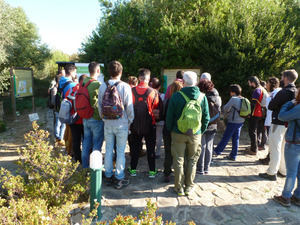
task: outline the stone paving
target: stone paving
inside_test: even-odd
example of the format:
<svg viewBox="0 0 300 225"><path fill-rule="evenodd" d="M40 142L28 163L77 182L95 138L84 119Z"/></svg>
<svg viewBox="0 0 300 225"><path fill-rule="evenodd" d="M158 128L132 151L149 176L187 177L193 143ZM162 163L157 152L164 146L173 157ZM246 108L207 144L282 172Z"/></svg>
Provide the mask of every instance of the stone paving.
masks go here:
<svg viewBox="0 0 300 225"><path fill-rule="evenodd" d="M195 183L195 190L193 195L189 197L178 197L173 191L173 176L170 183L164 183L162 170L163 166L163 157L157 160L157 167L159 171L158 177L150 180L147 176L148 169L147 160L145 156L141 158L138 167L138 176L133 178L129 177L130 181L130 185L122 190L117 190L110 186L103 184L102 210L103 216L102 220L111 220L118 214L138 216L139 212L145 207L147 198L157 202L159 208L157 213L162 215L164 220L173 221L180 225L192 220L197 224L290 224L300 224L300 207L293 206L290 208L285 208L276 203L271 199L274 194L280 194L284 184L284 178L280 178L275 182L263 180L257 176L259 172L264 172L268 166L258 165L257 159L265 156L268 151L261 151L258 156L252 156L244 155L244 150L248 145L248 141L246 129L243 129L242 142L245 145L240 146L239 156L235 162L223 159L229 152L229 147L222 156L214 160L209 175L196 175ZM16 144L15 140L11 140L17 131L10 129L0 136L0 166L6 167L12 170L16 169L13 163L17 158L15 149L21 142ZM73 206L76 208L72 211L72 224L79 223L82 214L88 215L89 209L89 203L81 203ZM41 119L50 131L52 128L51 113L45 113L46 117ZM218 143L220 136L219 134L214 143ZM128 148L127 150L127 164L129 161ZM8 145L12 147L6 151Z"/></svg>

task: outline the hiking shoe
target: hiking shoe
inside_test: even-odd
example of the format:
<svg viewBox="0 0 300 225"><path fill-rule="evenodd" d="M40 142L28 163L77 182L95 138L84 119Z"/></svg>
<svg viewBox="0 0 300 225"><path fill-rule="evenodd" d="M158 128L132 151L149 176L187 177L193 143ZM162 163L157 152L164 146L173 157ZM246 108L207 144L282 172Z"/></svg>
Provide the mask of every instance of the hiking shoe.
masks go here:
<svg viewBox="0 0 300 225"><path fill-rule="evenodd" d="M114 186L116 189L121 189L129 185L129 180L124 178L125 179L119 180L116 179Z"/></svg>
<svg viewBox="0 0 300 225"><path fill-rule="evenodd" d="M259 159L259 162L264 165L269 165L270 159L271 158L266 157L268 158Z"/></svg>
<svg viewBox="0 0 300 225"><path fill-rule="evenodd" d="M277 176L281 178L285 178L287 176L283 174L278 171L277 174Z"/></svg>
<svg viewBox="0 0 300 225"><path fill-rule="evenodd" d="M137 176L137 173L135 169L132 169L128 168L128 173L129 171L130 176L135 177Z"/></svg>
<svg viewBox="0 0 300 225"><path fill-rule="evenodd" d="M283 197L284 196L275 196L274 195L273 200L281 204L282 206L289 207L291 206L291 199Z"/></svg>
<svg viewBox="0 0 300 225"><path fill-rule="evenodd" d="M158 172L156 171L149 171L149 176L148 177L153 179L154 178L155 178Z"/></svg>
<svg viewBox="0 0 300 225"><path fill-rule="evenodd" d="M227 160L236 161L236 159L229 155L225 157Z"/></svg>
<svg viewBox="0 0 300 225"><path fill-rule="evenodd" d="M259 173L259 177L272 181L276 181L277 180L277 176L275 175L270 175L266 173Z"/></svg>
<svg viewBox="0 0 300 225"><path fill-rule="evenodd" d="M109 186L114 185L115 181L115 180L114 176L110 177L105 177L104 175L104 179L107 186Z"/></svg>
<svg viewBox="0 0 300 225"><path fill-rule="evenodd" d="M297 198L294 194L291 198L291 203L296 204L294 205L300 206L300 198Z"/></svg>
<svg viewBox="0 0 300 225"><path fill-rule="evenodd" d="M252 155L256 155L257 153L249 149L247 149L246 151L245 149L245 154Z"/></svg>
<svg viewBox="0 0 300 225"><path fill-rule="evenodd" d="M191 194L193 190L193 188L191 187L187 188L186 188L184 192L185 195L187 196L191 195Z"/></svg>
<svg viewBox="0 0 300 225"><path fill-rule="evenodd" d="M203 175L205 173L203 171L197 170L196 169L196 174Z"/></svg>

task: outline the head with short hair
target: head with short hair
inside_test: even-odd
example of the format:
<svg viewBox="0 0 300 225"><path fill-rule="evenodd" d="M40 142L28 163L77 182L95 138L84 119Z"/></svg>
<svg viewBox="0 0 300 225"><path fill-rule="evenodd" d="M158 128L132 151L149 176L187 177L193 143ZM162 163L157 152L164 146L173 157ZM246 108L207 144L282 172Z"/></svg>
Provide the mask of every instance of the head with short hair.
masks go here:
<svg viewBox="0 0 300 225"><path fill-rule="evenodd" d="M248 85L251 87L256 88L260 85L260 81L259 81L258 77L254 76L252 76L248 78Z"/></svg>
<svg viewBox="0 0 300 225"><path fill-rule="evenodd" d="M151 72L150 70L145 68L140 68L142 69L139 69L138 73L138 77L139 81L142 81L148 84L150 80Z"/></svg>
<svg viewBox="0 0 300 225"><path fill-rule="evenodd" d="M88 69L91 77L94 77L100 75L100 64L97 62L94 61L90 63L89 62Z"/></svg>
<svg viewBox="0 0 300 225"><path fill-rule="evenodd" d="M279 79L275 77L272 77L268 79L267 82L266 86L268 91L271 92L272 92L279 87L280 83Z"/></svg>
<svg viewBox="0 0 300 225"><path fill-rule="evenodd" d="M159 90L161 87L161 83L159 79L155 77L151 79L151 87L154 89Z"/></svg>
<svg viewBox="0 0 300 225"><path fill-rule="evenodd" d="M210 80L206 79L200 79L199 84L198 82L198 86L201 92L206 93L212 91L214 87L214 85Z"/></svg>
<svg viewBox="0 0 300 225"><path fill-rule="evenodd" d="M118 77L118 76L122 75L123 69L123 68L122 64L118 61L111 61L108 66L108 70L109 74L112 78Z"/></svg>
<svg viewBox="0 0 300 225"><path fill-rule="evenodd" d="M65 70L64 69L60 69L58 72L58 75L63 76L67 75L66 74Z"/></svg>
<svg viewBox="0 0 300 225"><path fill-rule="evenodd" d="M65 72L67 77L72 77L70 78L75 79L76 75L76 69L77 69L75 65L71 64L67 64L65 67Z"/></svg>
<svg viewBox="0 0 300 225"><path fill-rule="evenodd" d="M210 82L211 80L211 74L207 72L205 72L201 74L200 80L205 79L209 80Z"/></svg>
<svg viewBox="0 0 300 225"><path fill-rule="evenodd" d="M85 78L89 76L87 74L83 74L79 77L79 81L78 79L79 83L82 83Z"/></svg>
<svg viewBox="0 0 300 225"><path fill-rule="evenodd" d="M128 79L128 84L132 87L133 87L137 86L138 82L138 81L137 77L133 76L129 76Z"/></svg>
<svg viewBox="0 0 300 225"><path fill-rule="evenodd" d="M183 79L184 71L180 70L178 71L177 71L176 75L176 79Z"/></svg>
<svg viewBox="0 0 300 225"><path fill-rule="evenodd" d="M266 88L266 81L261 80L260 83L261 86L265 88Z"/></svg>
<svg viewBox="0 0 300 225"><path fill-rule="evenodd" d="M186 71L183 76L184 86L185 87L189 87L196 86L197 82L197 74L195 72L191 71Z"/></svg>
<svg viewBox="0 0 300 225"><path fill-rule="evenodd" d="M231 86L230 84L230 93L234 93L236 96L240 96L242 92L242 89L240 85L236 84L232 84Z"/></svg>
<svg viewBox="0 0 300 225"><path fill-rule="evenodd" d="M181 90L183 86L182 82L178 81L174 81L170 86L170 91L169 93L170 99L172 95L177 92Z"/></svg>
<svg viewBox="0 0 300 225"><path fill-rule="evenodd" d="M295 83L295 82L298 78L298 73L295 71L297 70L291 69L290 70L286 70L282 72L282 79L284 83L285 87L286 86L291 83Z"/></svg>

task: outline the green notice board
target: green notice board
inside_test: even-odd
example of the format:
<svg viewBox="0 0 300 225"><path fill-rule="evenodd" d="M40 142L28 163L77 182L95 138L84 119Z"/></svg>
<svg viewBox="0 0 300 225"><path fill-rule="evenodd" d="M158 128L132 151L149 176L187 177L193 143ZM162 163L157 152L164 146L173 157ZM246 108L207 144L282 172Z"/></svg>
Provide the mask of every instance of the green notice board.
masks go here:
<svg viewBox="0 0 300 225"><path fill-rule="evenodd" d="M15 97L17 98L24 97L33 96L33 82L32 84L33 78L33 73L31 69L21 69L15 68L13 71L14 76L15 90Z"/></svg>

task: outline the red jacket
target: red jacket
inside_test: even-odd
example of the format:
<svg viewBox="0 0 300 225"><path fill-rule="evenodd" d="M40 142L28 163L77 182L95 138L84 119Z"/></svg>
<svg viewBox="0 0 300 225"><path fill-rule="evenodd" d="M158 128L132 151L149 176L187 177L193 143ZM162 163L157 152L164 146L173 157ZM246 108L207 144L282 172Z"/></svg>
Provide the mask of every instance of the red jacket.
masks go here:
<svg viewBox="0 0 300 225"><path fill-rule="evenodd" d="M151 115L152 119L152 124L155 124L155 118L153 112L153 110L158 108L159 104L159 96L155 90L153 88L153 91L148 95L147 102L149 113ZM132 88L135 89L139 95L143 95L147 90L149 88L150 88L147 83L146 85L144 82L140 82L138 86ZM135 97L133 94L133 105L135 102Z"/></svg>

